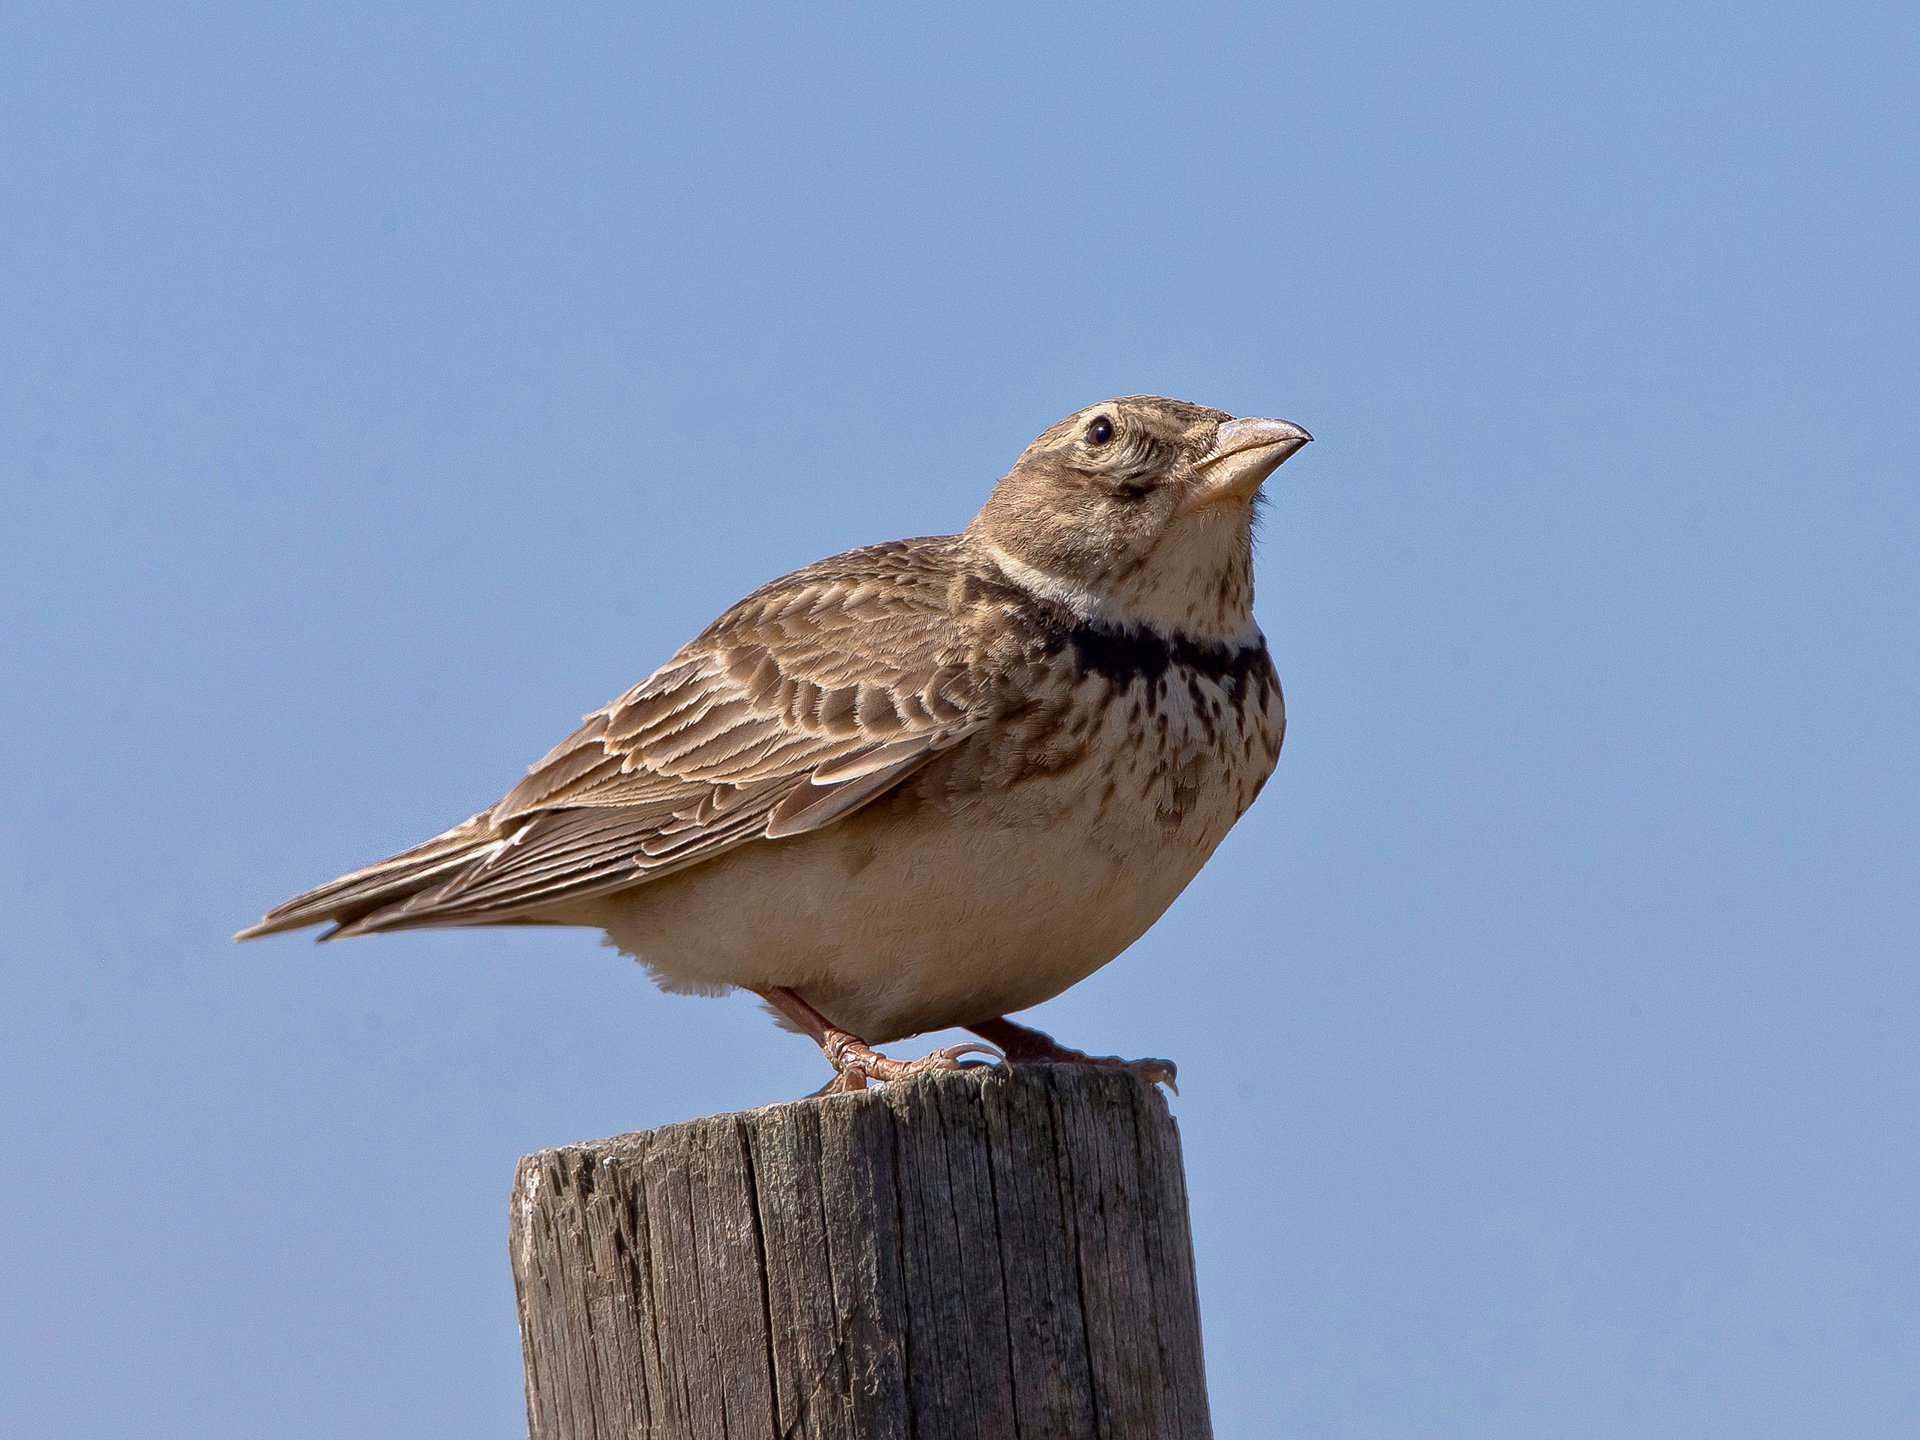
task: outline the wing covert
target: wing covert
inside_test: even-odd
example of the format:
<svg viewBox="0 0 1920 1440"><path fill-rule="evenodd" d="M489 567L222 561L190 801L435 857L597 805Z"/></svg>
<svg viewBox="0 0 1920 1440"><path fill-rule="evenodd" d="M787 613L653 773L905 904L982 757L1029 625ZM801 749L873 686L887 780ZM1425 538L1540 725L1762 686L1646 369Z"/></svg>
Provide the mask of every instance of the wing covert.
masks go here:
<svg viewBox="0 0 1920 1440"><path fill-rule="evenodd" d="M659 670L586 721L485 816L497 843L449 879L355 921L338 933L498 922L506 913L603 893L699 863L741 843L804 834L852 813L970 733L985 704L980 680L947 609L948 570L924 551L942 542L921 541L852 552L770 585L730 610Z"/></svg>

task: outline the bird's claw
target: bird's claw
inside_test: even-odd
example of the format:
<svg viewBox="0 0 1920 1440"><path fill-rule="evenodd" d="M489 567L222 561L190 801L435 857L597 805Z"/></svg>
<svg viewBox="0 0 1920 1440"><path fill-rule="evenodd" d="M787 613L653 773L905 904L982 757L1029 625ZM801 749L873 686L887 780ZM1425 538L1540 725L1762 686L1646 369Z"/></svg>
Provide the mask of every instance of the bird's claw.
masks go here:
<svg viewBox="0 0 1920 1440"><path fill-rule="evenodd" d="M815 1098L866 1090L868 1083L867 1076L861 1068L855 1065L849 1065L837 1072L831 1080L807 1098Z"/></svg>
<svg viewBox="0 0 1920 1440"><path fill-rule="evenodd" d="M1061 1054L1046 1057L1046 1063L1071 1064L1083 1064L1124 1071L1146 1082L1149 1086L1164 1084L1177 1096L1177 1066L1170 1060L1152 1057L1129 1060L1116 1056L1093 1056L1075 1051L1065 1051L1063 1046Z"/></svg>
<svg viewBox="0 0 1920 1440"><path fill-rule="evenodd" d="M1164 1084L1177 1095L1177 1068L1172 1061L1159 1058L1128 1060L1118 1056L1098 1056L1061 1045L1048 1034L1000 1017L970 1025L966 1028L1002 1046L1010 1063L1082 1064L1124 1070L1151 1085Z"/></svg>
<svg viewBox="0 0 1920 1440"><path fill-rule="evenodd" d="M926 1057L927 1062L938 1059L943 1063L931 1068L964 1070L979 1068L990 1068L1007 1063L1003 1053L991 1046L974 1042L967 1042L943 1048ZM964 1055L984 1055L992 1058L985 1060L974 1059L964 1060L959 1058Z"/></svg>
<svg viewBox="0 0 1920 1440"><path fill-rule="evenodd" d="M1155 1058L1143 1058L1130 1061L1117 1061L1120 1067L1151 1085L1163 1084L1177 1096L1177 1066L1170 1060Z"/></svg>
<svg viewBox="0 0 1920 1440"><path fill-rule="evenodd" d="M1004 1055L993 1047L975 1042L968 1042L943 1048L917 1060L900 1062L877 1052L864 1042L844 1032L830 1031L828 1041L823 1048L837 1072L836 1077L819 1094L848 1093L865 1089L870 1081L889 1083L932 1071L960 1071L1004 1063ZM961 1059L971 1055L988 1056L989 1060Z"/></svg>

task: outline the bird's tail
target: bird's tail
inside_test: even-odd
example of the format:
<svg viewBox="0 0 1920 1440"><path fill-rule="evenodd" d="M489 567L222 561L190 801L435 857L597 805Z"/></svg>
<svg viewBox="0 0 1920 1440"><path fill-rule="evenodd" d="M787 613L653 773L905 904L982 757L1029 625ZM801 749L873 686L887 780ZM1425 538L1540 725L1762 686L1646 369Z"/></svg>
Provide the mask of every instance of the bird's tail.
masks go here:
<svg viewBox="0 0 1920 1440"><path fill-rule="evenodd" d="M239 942L331 922L338 928L318 938L325 940L375 912L400 903L448 878L452 872L487 856L504 842L485 811L437 837L383 861L337 879L273 908L260 923L233 936Z"/></svg>

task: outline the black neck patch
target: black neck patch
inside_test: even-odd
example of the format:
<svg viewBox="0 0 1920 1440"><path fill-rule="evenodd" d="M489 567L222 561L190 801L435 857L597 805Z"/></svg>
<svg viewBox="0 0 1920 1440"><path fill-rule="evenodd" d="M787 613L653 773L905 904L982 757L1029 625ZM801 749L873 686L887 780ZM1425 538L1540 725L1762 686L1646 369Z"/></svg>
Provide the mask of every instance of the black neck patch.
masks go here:
<svg viewBox="0 0 1920 1440"><path fill-rule="evenodd" d="M1150 686L1174 669L1191 672L1238 693L1252 677L1273 672L1265 639L1239 646L1193 639L1185 636L1166 637L1146 627L1115 627L1082 621L1074 625L1063 635L1061 649L1071 647L1081 672L1099 675L1115 688L1125 690L1136 679L1145 679Z"/></svg>
<svg viewBox="0 0 1920 1440"><path fill-rule="evenodd" d="M1177 683L1206 678L1227 691L1237 705L1251 687L1277 686L1277 677L1264 637L1244 645L1199 640L1183 635L1166 636L1146 626L1125 627L1083 620L1058 603L1031 597L1018 616L1027 623L1030 652L1047 661L1069 656L1082 675L1098 675L1115 691L1124 692L1137 680L1143 680L1151 698L1171 674Z"/></svg>
<svg viewBox="0 0 1920 1440"><path fill-rule="evenodd" d="M1179 681L1210 680L1228 692L1236 706L1244 701L1250 687L1260 689L1264 705L1268 688L1278 689L1278 678L1264 638L1239 646L1178 635L1167 637L1145 626L1126 627L1083 620L1063 604L1014 585L969 575L962 593L967 600L998 600L1022 635L1023 648L1034 660L1053 661L1069 655L1081 675L1099 675L1115 692L1125 692L1136 679L1145 681L1150 704L1171 673Z"/></svg>

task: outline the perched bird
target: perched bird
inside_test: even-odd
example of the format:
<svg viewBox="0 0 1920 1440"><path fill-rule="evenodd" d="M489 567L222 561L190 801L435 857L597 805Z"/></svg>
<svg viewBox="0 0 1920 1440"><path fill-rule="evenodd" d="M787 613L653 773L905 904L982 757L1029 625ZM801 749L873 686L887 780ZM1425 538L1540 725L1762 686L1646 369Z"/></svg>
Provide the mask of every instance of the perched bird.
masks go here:
<svg viewBox="0 0 1920 1440"><path fill-rule="evenodd" d="M861 547L776 580L734 606L637 687L593 715L495 806L422 845L285 902L237 940L332 923L323 940L419 928L531 924L597 927L671 992L752 991L822 1047L842 1089L960 1063L985 1045L955 1045L913 1063L884 1057L873 1044L958 1025L999 1046L1007 1059L1129 1064L1153 1079L1173 1079L1171 1063L1084 1056L1004 1017L1057 995L1121 953L1168 908L1256 797L1277 761L1285 725L1280 683L1251 609L1254 506L1265 477L1312 438L1301 427L1144 395L1096 404L1047 429L1026 450L963 533Z"/></svg>

